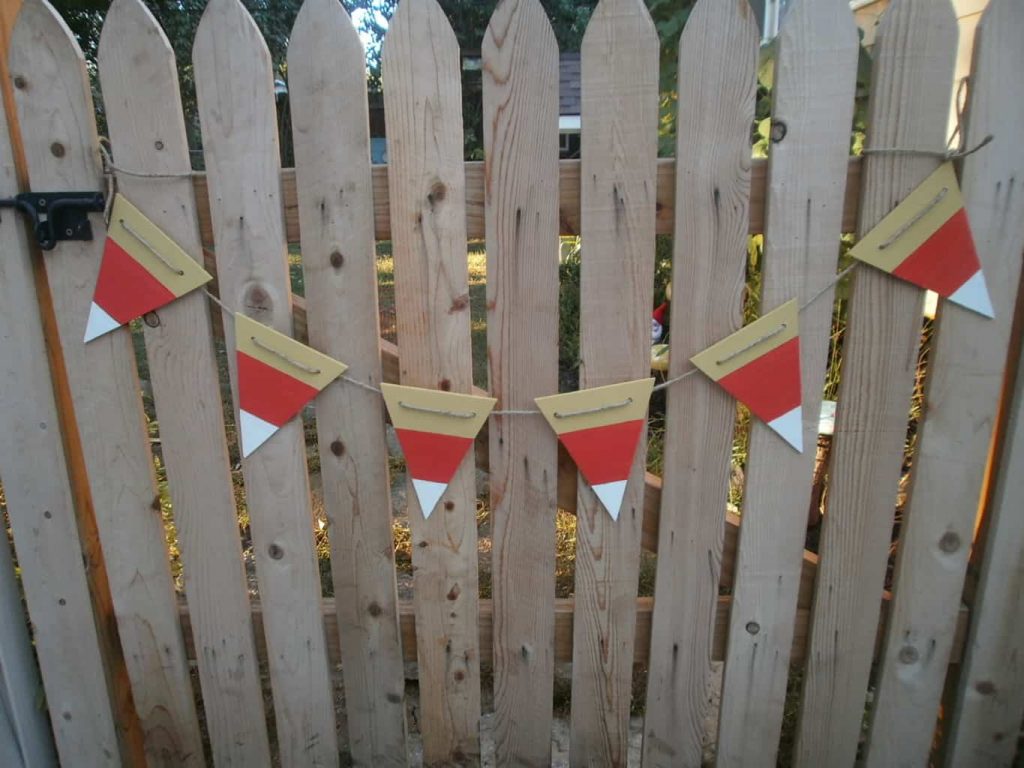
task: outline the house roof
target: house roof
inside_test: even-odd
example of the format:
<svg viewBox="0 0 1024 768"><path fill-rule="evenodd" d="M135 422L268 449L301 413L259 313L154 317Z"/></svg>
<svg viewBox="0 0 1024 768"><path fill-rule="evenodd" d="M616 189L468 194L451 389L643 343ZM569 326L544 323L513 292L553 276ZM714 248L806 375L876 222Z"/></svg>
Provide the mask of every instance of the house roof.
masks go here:
<svg viewBox="0 0 1024 768"><path fill-rule="evenodd" d="M559 112L560 116L577 116L581 114L581 61L579 53L565 53L560 56L560 89Z"/></svg>

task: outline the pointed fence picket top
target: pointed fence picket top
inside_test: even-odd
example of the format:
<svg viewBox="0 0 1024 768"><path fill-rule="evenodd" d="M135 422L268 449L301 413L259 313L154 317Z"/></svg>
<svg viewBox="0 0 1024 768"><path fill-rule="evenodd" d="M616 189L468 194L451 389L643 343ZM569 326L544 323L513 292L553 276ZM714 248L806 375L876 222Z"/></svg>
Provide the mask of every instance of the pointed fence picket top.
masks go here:
<svg viewBox="0 0 1024 768"><path fill-rule="evenodd" d="M750 127L754 114L759 33L745 0L700 0L682 33L679 49L679 116L677 126L676 228L688 234L674 241L672 339L669 377L678 376L691 368L690 358L739 329L745 272L750 169ZM715 383L697 375L670 388L667 398L665 455L656 580L657 598L653 622L643 748L645 766L700 765L710 690L713 626L718 607L718 587L735 410L734 401Z"/></svg>
<svg viewBox="0 0 1024 768"><path fill-rule="evenodd" d="M270 758L263 703L222 414L220 388L207 298L200 289L182 297L155 313L160 322L143 323L150 376L159 417L162 456L167 469L182 562L189 577L185 581L212 754L216 764L265 764ZM115 0L106 16L97 56L110 136L117 165L133 172L117 175L118 191L196 260L203 262L196 210L189 178L144 178L134 174L189 174L191 166L173 51L158 24L140 0Z"/></svg>
<svg viewBox="0 0 1024 768"><path fill-rule="evenodd" d="M86 346L81 342L106 234L101 216L92 216L93 241L59 243L45 259L75 411L124 655L149 759L156 764L204 765L202 744L183 643L161 516L154 509L159 503L141 405L135 361L128 330L119 330ZM32 188L37 191L103 190L92 99L84 59L66 25L44 0L26 0L13 35L10 61L11 75L23 85L15 91Z"/></svg>
<svg viewBox="0 0 1024 768"><path fill-rule="evenodd" d="M487 186L485 190L488 266L488 353L491 389L500 409L532 409L534 397L548 395L558 390L558 179L559 51L551 26L538 0L504 0L493 13L482 45L484 137ZM557 504L557 440L542 418L496 417L490 424L490 481L493 535L492 560L494 613L495 747L499 765L550 765L554 660L554 621L555 523Z"/></svg>
<svg viewBox="0 0 1024 768"><path fill-rule="evenodd" d="M1017 299L1024 239L1022 196L1015 188L1024 176L1024 147L1018 137L1024 123L1024 89L1019 78L1007 78L1007 72L1022 70L1020 35L1024 28L1024 9L1021 4L992 0L980 26L964 140L974 146L991 134L993 143L962 161L962 194L996 317L990 319L947 302L943 306L930 362L927 418L921 429L913 475L914 488L907 501L893 588L894 594L867 755L867 765L926 764L932 745L931 734L940 708L975 524L979 497L985 477ZM990 698L1006 702L1006 709L990 711L992 733L1015 733L1020 721L1021 701L1013 682L1005 679L1006 661L992 665L978 681L992 680L1001 691ZM1010 763L1013 746L1000 747L995 738L990 744L1006 757L984 760L984 749L972 758L980 764ZM996 646L970 655L969 661L1008 659L1010 649ZM1008 521L1006 545L1021 539ZM989 541L1004 545L995 528ZM984 594L1001 587L990 581Z"/></svg>
<svg viewBox="0 0 1024 768"><path fill-rule="evenodd" d="M357 32L338 0L306 0L296 20L289 46L289 83L309 340L314 347L350 366L345 375L376 388L381 382L376 272L365 55ZM383 404L379 394L348 384L330 386L318 397L317 422L325 508L330 523L331 561L344 680L350 752L356 765L397 766L406 765L406 728L403 663L399 632Z"/></svg>
<svg viewBox="0 0 1024 768"><path fill-rule="evenodd" d="M401 383L406 385L464 393L473 390L466 240L465 183L459 45L437 0L402 0L391 22L382 48L382 76L388 137L390 200ZM478 620L478 578L474 456L469 451L433 511L421 509L410 482L407 496L413 555L416 626L420 689L420 717L425 765L478 760L479 751L480 686Z"/></svg>
<svg viewBox="0 0 1024 768"><path fill-rule="evenodd" d="M717 757L719 766L753 765L776 753L782 726L808 510L813 481L822 390L832 326L834 284L849 157L849 137L837 127L852 125L860 39L846 0L799 0L788 9L777 43L773 95L773 123L785 127L785 134L770 147L767 220L762 278L762 314L794 298L799 301L804 453L792 452L764 423L752 422L736 572L734 576L728 647L721 707Z"/></svg>
<svg viewBox="0 0 1024 768"><path fill-rule="evenodd" d="M211 0L199 25L194 46L194 65L208 182L210 187L220 295L228 307L289 336L292 328L290 285L285 258L286 246L279 185L280 165L272 64L268 50L254 22L238 0ZM312 514L302 422L294 418L242 463L266 640L281 761L286 766L335 765L338 755L330 670L327 660L321 603L321 587L311 529ZM225 321L225 334L238 420L238 388L233 323Z"/></svg>
<svg viewBox="0 0 1024 768"><path fill-rule="evenodd" d="M580 302L580 389L646 378L649 372L650 312L653 299L657 154L659 44L656 31L642 0L601 0L588 25L582 45L582 142L581 233L587 257L581 271ZM581 479L578 490L570 760L573 766L626 763L629 739L629 714L644 483L645 451L638 449L618 519L614 521L590 487ZM646 428L639 445L646 445Z"/></svg>
<svg viewBox="0 0 1024 768"><path fill-rule="evenodd" d="M843 370L833 444L828 513L822 526L820 561L795 758L797 765L811 766L849 764L854 761L861 728L889 544L921 330L923 294L920 289L864 265L855 276L844 345ZM923 0L894 0L882 20L874 52L868 146L881 147L944 148L957 36L956 20L949 4ZM938 166L938 158L886 153L867 157L858 234L864 235Z"/></svg>

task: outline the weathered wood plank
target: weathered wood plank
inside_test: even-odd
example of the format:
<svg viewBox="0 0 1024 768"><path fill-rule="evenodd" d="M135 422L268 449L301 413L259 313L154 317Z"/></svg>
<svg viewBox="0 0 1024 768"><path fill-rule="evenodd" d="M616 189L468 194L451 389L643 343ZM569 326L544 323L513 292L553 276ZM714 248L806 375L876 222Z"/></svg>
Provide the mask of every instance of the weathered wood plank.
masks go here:
<svg viewBox="0 0 1024 768"><path fill-rule="evenodd" d="M561 235L578 235L580 231L580 160L561 160L560 165L560 180L559 227ZM465 162L467 237L471 240L485 238L485 187L484 162ZM656 216L657 234L672 234L675 226L676 162L674 158L660 158L658 162ZM387 165L374 165L373 173L375 237L379 240L391 240L392 228ZM763 160L754 160L751 170L751 192L749 210L749 233L758 234L764 231L766 207L767 163ZM294 170L285 168L280 176L288 242L297 242L301 238ZM851 157L847 179L842 232L852 232L856 229L862 161ZM195 173L193 179L204 245L212 248L213 236L209 211L209 192L205 174Z"/></svg>
<svg viewBox="0 0 1024 768"><path fill-rule="evenodd" d="M270 761L270 752L231 477L208 302L200 290L175 301L156 313L159 323L144 323L147 358L157 409L163 458L167 471L187 593L199 648L198 667L212 754L217 764L258 765ZM191 166L173 51L158 24L140 0L115 0L106 16L98 56L109 133L118 162L147 174L187 173ZM118 179L118 190L189 253L202 260L194 198L187 179L149 179L125 176Z"/></svg>
<svg viewBox="0 0 1024 768"><path fill-rule="evenodd" d="M459 45L437 0L403 0L391 22L382 53L385 110L388 127L389 175L398 336L403 346L400 375L401 384L468 393L473 389L466 242L465 184ZM480 677L477 627L478 581L474 456L467 455L429 518L425 518L410 487L408 496L413 553L417 632L432 641L418 645L424 765L479 762Z"/></svg>
<svg viewBox="0 0 1024 768"><path fill-rule="evenodd" d="M211 0L198 27L194 49L194 64L205 157L211 186L220 296L229 307L283 333L291 334L290 288L278 183L280 167L272 62L259 31L239 0ZM284 766L335 765L338 758L333 702L320 607L321 588L312 535L312 515L303 431L300 421L294 418L242 463L260 596L266 616L264 627L269 649L270 673L281 761ZM228 355L238 424L236 356ZM234 324L224 323L228 349L234 349Z"/></svg>
<svg viewBox="0 0 1024 768"><path fill-rule="evenodd" d="M32 258L24 228L15 215L5 211L0 222L0 369L0 467L9 522L16 541L21 581L34 630L34 648L39 661L57 752L66 764L79 759L101 767L121 764L111 698L99 636L95 624L65 456L61 442L60 426L34 285ZM9 120L0 121L0 197L9 197L20 192L9 126L15 125L12 100ZM20 596L0 612L12 626L1 634L13 632L20 623ZM3 551L0 569L10 569L9 550ZM6 43L0 49L4 55L0 68L6 79ZM54 584L61 585L59 599L50 591ZM10 681L15 672L8 670L0 675ZM4 38L9 28L4 18Z"/></svg>
<svg viewBox="0 0 1024 768"><path fill-rule="evenodd" d="M554 650L556 663L569 663L573 657L573 618L574 600L570 598L556 599L554 609L555 632ZM649 657L651 623L654 601L651 597L640 597L635 601L637 617L635 636L633 664L647 664ZM405 662L417 662L417 638L413 602L400 600L399 606L403 653ZM719 596L714 617L712 656L713 661L723 661L726 647L731 597ZM480 601L480 620L478 630L480 641L482 664L492 664L493 626L493 602L485 599ZM341 657L338 648L337 607L333 601L325 600L322 605L331 663L340 665ZM795 662L803 661L806 655L810 610L799 608L796 613L791 660ZM961 607L958 617L956 634L950 664L956 664L962 661L970 615L968 607ZM881 620L873 650L875 657L880 652L888 606L889 595L884 595L880 607ZM265 658L266 649L260 632L263 615L262 609L257 602L253 610L253 618L257 631L257 648L261 659ZM187 639L191 637L188 608L182 603L180 613ZM189 658L194 660L194 650L190 643L188 647Z"/></svg>
<svg viewBox="0 0 1024 768"><path fill-rule="evenodd" d="M717 758L718 766L774 765L781 732L807 522L807 510L813 484L822 390L832 325L834 282L850 141L842 127L852 124L859 46L858 31L847 0L799 0L788 9L777 43L772 121L788 128L782 140L771 144L761 311L773 310L794 297L801 302L800 329L804 453L797 453L760 420L752 423L743 510L733 588L733 603L721 709Z"/></svg>
<svg viewBox="0 0 1024 768"><path fill-rule="evenodd" d="M82 341L106 231L98 215L92 221L95 238L92 242L64 242L47 256L46 265L100 534L118 626L134 700L143 727L147 757L151 764L202 765L205 761L179 624L161 517L153 508L157 496L129 334L124 328L86 345ZM47 191L103 189L92 100L84 59L70 32L50 6L41 0L26 1L14 32L10 61L11 75L23 83L16 96L32 188Z"/></svg>
<svg viewBox="0 0 1024 768"><path fill-rule="evenodd" d="M78 529L77 534L82 556L86 564L85 577L95 619L96 633L104 672L113 705L115 728L123 759L138 762L144 761L144 739L132 698L127 669L118 639L108 576L102 554L82 451L63 359L60 354L59 331L42 258L32 258L31 271L35 279L35 290L47 358L50 364L52 387L57 420L50 422L58 425L64 448L64 459L70 483L70 496ZM13 157L14 172L18 192L28 189L28 173L14 97L14 83L9 74L8 57L10 37L23 0L9 0L0 4L0 83Z"/></svg>
<svg viewBox="0 0 1024 768"><path fill-rule="evenodd" d="M871 637L878 620L877 600L882 591L922 322L922 290L883 273L863 266L855 276L844 348L843 371L834 439L828 513L823 525L810 654L805 670L805 681L795 761L802 766L844 765L853 763L862 724L871 658ZM949 4L923 0L896 0L883 17L876 45L868 132L872 147L942 148L945 144L945 117L949 108L957 35L956 20ZM859 230L862 236L938 166L937 158L901 155L875 155L866 161Z"/></svg>
<svg viewBox="0 0 1024 768"><path fill-rule="evenodd" d="M551 26L538 0L503 0L493 14L483 40L483 93L488 271L487 288L488 357L491 395L498 399L497 409L531 409L534 398L558 391L558 154L559 52ZM543 419L495 416L490 422L490 487L493 539L492 553L495 746L498 766L550 766L554 667L555 531L558 470L557 439Z"/></svg>
<svg viewBox="0 0 1024 768"><path fill-rule="evenodd" d="M14 768L26 768L37 765L58 765L58 760L47 711L37 705L41 681L24 610L10 545L5 536L0 538L0 615L5 618L0 624L0 764ZM6 339L11 329L7 317L0 315L0 352L7 353L12 351ZM14 435L13 426L23 430L25 425L7 423L13 420L9 418L0 421L5 435ZM102 724L104 716L109 720L109 703L101 699L101 710L98 719ZM7 466L9 450L0 449L0 468ZM20 410L22 403L16 405L0 400L0 408ZM16 376L15 372L5 371L1 379L5 384ZM0 285L7 284L7 271L0 265ZM5 225L0 222L0 229L20 228L17 222ZM22 328L26 318L19 317L16 327ZM12 356L6 362L22 362L22 358ZM9 298L5 292L0 292L0 301ZM6 247L4 253L10 255L14 249ZM15 463L14 471L25 471ZM83 575L78 575L78 582L84 583ZM100 689L101 696L107 692L105 686ZM36 631L50 631L38 626ZM50 394L44 390L43 398ZM108 736L114 735L108 728ZM7 240L3 233L0 239Z"/></svg>
<svg viewBox="0 0 1024 768"><path fill-rule="evenodd" d="M368 115L364 49L356 31L338 0L306 0L297 18L289 46L290 96L310 344L350 366L346 374L375 387L381 382L375 248L373 228ZM330 524L331 566L340 641L350 749L355 766L405 766L407 757L403 666L398 621L383 401L378 394L352 386L330 386L317 398L316 413L325 509Z"/></svg>
<svg viewBox="0 0 1024 768"><path fill-rule="evenodd" d="M679 376L690 367L690 357L736 330L740 324L746 260L746 229L750 160L749 128L754 114L759 33L745 0L704 0L695 7L680 40L676 226L688 236L675 239L673 278L673 333L670 377ZM717 605L725 519L718 513L727 499L735 408L733 399L716 384L701 377L688 380L668 391L666 416L665 475L662 489L656 584L657 606L654 617L643 748L645 766L700 765L710 697L713 621Z"/></svg>
<svg viewBox="0 0 1024 768"><path fill-rule="evenodd" d="M1024 652L1024 591L1021 584L1024 559L1024 531L1020 511L1024 506L1024 376L1018 375L1008 428L1007 442L990 511L988 539L960 680L958 695L947 736L947 764L959 768L972 768L979 765L1012 765L1017 749L1017 736L1024 713L1024 683L1020 661ZM1018 26L1017 22L1009 21L1010 28Z"/></svg>
<svg viewBox="0 0 1024 768"><path fill-rule="evenodd" d="M1024 251L1024 198L1015 187L1024 176L1024 146L1018 136L1024 121L1024 82L1005 73L1024 70L1024 7L1018 2L994 0L981 23L971 83L967 140L975 143L992 134L993 144L963 161L962 190L996 317L991 320L948 302L942 306L927 385L927 417L921 429L895 573L894 597L885 655L882 663L867 758L867 765L925 764L930 752L962 590L999 401ZM991 680L1008 696L969 694L977 702L1004 702L1008 709L979 707L984 719L962 725L961 759L972 732L976 734L975 747L983 743L982 735L1007 727L1007 741L1013 741L1017 726L1008 722L1016 711L1020 723L1021 701L1008 677L1014 667L1012 649L1003 647L978 647L970 659L982 676L974 681ZM1004 532L990 531L990 541L1002 551L1003 563L983 561L990 593L984 618L988 623L981 642L1002 636L1004 617L1016 613L1017 599L1009 588L1020 531L1020 514L1004 514ZM1014 747L983 739L995 751L987 764L1010 763ZM1024 507L1017 495L1017 512Z"/></svg>
<svg viewBox="0 0 1024 768"><path fill-rule="evenodd" d="M641 0L601 0L588 25L582 45L582 154L581 230L587 256L581 276L580 323L580 389L642 378L649 374L650 314L653 298L653 257L655 241L659 45L656 30ZM614 521L587 483L580 481L578 492L570 761L573 766L626 765L629 739L628 728L643 497L645 456L642 448L637 451L618 519ZM647 445L645 428L639 445Z"/></svg>

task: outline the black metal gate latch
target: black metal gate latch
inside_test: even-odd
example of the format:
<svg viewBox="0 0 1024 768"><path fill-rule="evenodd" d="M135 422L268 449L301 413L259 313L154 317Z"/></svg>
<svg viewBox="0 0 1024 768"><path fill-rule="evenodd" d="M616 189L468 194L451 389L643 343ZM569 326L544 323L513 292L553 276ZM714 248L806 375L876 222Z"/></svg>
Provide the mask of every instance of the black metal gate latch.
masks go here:
<svg viewBox="0 0 1024 768"><path fill-rule="evenodd" d="M102 192L68 192L46 193L31 192L19 194L12 198L0 199L0 208L13 208L22 212L31 219L37 241L42 250L52 250L57 242L71 240L88 241L94 239L88 213L105 211L105 200Z"/></svg>

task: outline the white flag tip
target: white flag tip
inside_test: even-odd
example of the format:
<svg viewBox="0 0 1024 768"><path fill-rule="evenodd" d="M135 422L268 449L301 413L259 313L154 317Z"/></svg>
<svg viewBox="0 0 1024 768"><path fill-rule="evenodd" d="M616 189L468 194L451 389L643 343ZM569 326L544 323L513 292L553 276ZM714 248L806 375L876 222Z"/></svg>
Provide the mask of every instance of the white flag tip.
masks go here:
<svg viewBox="0 0 1024 768"><path fill-rule="evenodd" d="M803 453L803 434L802 405L797 407L769 422L768 426L789 443L798 453Z"/></svg>
<svg viewBox="0 0 1024 768"><path fill-rule="evenodd" d="M982 271L978 270L975 274L947 298L951 301L988 318L993 319L995 315L987 285Z"/></svg>
<svg viewBox="0 0 1024 768"><path fill-rule="evenodd" d="M87 343L118 328L121 324L112 317L95 302L91 304L83 343Z"/></svg>
<svg viewBox="0 0 1024 768"><path fill-rule="evenodd" d="M617 520L619 515L627 483L627 480L623 480L591 485L592 489L611 516L613 520Z"/></svg>
<svg viewBox="0 0 1024 768"><path fill-rule="evenodd" d="M244 410L239 411L239 425L240 445L243 458L248 457L272 436L280 428Z"/></svg>
<svg viewBox="0 0 1024 768"><path fill-rule="evenodd" d="M447 487L447 483L443 483L417 479L413 478L412 483L424 517L428 519Z"/></svg>

